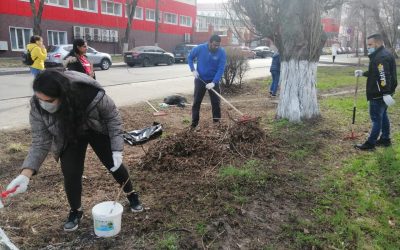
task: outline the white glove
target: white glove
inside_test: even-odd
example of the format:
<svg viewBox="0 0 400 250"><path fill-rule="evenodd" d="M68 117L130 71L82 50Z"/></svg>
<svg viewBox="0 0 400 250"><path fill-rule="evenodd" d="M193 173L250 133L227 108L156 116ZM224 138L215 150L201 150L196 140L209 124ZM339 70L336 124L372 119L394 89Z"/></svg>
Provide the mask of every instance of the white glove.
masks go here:
<svg viewBox="0 0 400 250"><path fill-rule="evenodd" d="M395 104L395 100L393 99L391 95L384 95L383 98L383 100L387 106L391 106L391 105Z"/></svg>
<svg viewBox="0 0 400 250"><path fill-rule="evenodd" d="M17 187L15 191L15 192L9 194L8 196L11 197L20 193L22 193L26 191L30 180L27 176L21 174L21 175L18 176L7 186L6 191L8 191L16 187Z"/></svg>
<svg viewBox="0 0 400 250"><path fill-rule="evenodd" d="M113 168L110 169L110 171L114 172L121 166L123 157L121 151L113 151L112 154L113 162L114 164Z"/></svg>
<svg viewBox="0 0 400 250"><path fill-rule="evenodd" d="M215 83L212 82L207 84L206 85L205 87L209 90L215 87Z"/></svg>
<svg viewBox="0 0 400 250"><path fill-rule="evenodd" d="M363 71L361 70L355 70L354 73L355 77L359 77L363 76Z"/></svg>
<svg viewBox="0 0 400 250"><path fill-rule="evenodd" d="M199 79L199 72L198 74L197 70L193 70L195 71L192 71L193 76L197 79L198 77Z"/></svg>

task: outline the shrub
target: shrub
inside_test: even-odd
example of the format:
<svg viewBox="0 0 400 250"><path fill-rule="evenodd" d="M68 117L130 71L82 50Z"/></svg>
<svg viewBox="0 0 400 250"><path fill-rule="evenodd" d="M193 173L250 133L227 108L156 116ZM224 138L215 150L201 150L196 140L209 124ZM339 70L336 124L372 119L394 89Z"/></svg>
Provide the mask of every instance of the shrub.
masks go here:
<svg viewBox="0 0 400 250"><path fill-rule="evenodd" d="M226 88L230 88L234 85L239 85L237 86L241 87L245 73L249 70L249 65L245 56L241 53L240 49L232 48L227 48L226 51L227 60L222 81L222 85Z"/></svg>

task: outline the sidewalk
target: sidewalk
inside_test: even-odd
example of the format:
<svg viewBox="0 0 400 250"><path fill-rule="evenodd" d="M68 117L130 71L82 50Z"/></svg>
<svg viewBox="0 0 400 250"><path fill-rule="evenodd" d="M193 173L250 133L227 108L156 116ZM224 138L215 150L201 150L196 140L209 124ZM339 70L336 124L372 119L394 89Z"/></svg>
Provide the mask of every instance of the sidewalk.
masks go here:
<svg viewBox="0 0 400 250"><path fill-rule="evenodd" d="M23 74L29 74L30 72L29 67L27 66L23 67L14 67L6 68L4 67L0 68L0 76L2 75L6 75ZM113 63L111 67L127 67L127 65L125 63L121 62L117 63Z"/></svg>
<svg viewBox="0 0 400 250"><path fill-rule="evenodd" d="M322 64L344 65L358 65L358 58L353 54L349 55L340 55L336 57L335 64L332 63L332 56L328 55L321 55L319 63ZM2 68L0 68L0 76L3 75L26 74L30 73L29 68L30 67L24 67ZM119 62L117 63L113 63L111 67L127 67L127 65L123 62ZM368 58L364 57L362 57L362 61L368 60Z"/></svg>

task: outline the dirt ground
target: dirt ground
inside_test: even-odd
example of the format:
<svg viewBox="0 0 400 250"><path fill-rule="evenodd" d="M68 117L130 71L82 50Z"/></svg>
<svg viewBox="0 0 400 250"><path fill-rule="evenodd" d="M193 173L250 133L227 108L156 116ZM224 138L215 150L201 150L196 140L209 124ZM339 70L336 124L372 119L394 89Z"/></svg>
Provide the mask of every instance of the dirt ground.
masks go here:
<svg viewBox="0 0 400 250"><path fill-rule="evenodd" d="M126 207L122 219L122 231L114 238L99 238L94 235L91 209L96 203L116 199L119 188L89 147L87 155L83 183L83 195L84 217L77 231L68 233L61 230L69 210L63 188L63 181L59 165L49 156L38 174L32 178L28 192L5 201L5 208L0 211L0 226L19 249L176 249L167 244L170 238L178 249L265 249L269 246L275 249L293 248L291 236L286 232L288 225L294 225L297 219L309 220L314 198L316 192L315 181L320 175L320 161L318 152L324 149L319 141L324 139L333 140L336 132L317 125L323 121L310 121L309 126L318 132L310 134L297 133L287 130L277 133L271 124L275 115L276 101L266 97L267 91L258 84L245 87L241 94L227 96L240 111L255 117L260 117L257 123L238 125L230 119L238 115L223 103L223 119L219 127L213 127L208 95L205 98L201 113L200 131L189 133L191 106L183 108L173 107L166 109L168 116L153 116L150 108L146 104L121 108L124 124L124 129L128 131L149 126L155 121L163 124L164 132L161 137L140 146L125 145L124 162L128 167L145 208L144 212L135 214L128 211L126 198L118 200ZM0 186L4 187L17 175L30 143L30 130L0 132L1 143L0 148ZM221 167L230 165L239 167L252 160L258 162L257 169L260 176L267 176L261 181L238 183L231 179L221 179L218 173ZM312 139L316 154L305 159L287 156L293 148L289 143L294 140L305 144Z"/></svg>

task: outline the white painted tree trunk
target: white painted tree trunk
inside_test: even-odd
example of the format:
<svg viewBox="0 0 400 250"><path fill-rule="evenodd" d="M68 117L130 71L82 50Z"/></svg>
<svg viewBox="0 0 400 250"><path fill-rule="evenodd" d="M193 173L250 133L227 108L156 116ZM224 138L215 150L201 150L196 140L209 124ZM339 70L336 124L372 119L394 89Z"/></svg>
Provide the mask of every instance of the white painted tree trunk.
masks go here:
<svg viewBox="0 0 400 250"><path fill-rule="evenodd" d="M302 120L316 117L320 115L317 99L316 82L317 66L317 62L312 62L304 60L296 60L292 59L289 61L281 61L280 88L280 96L277 111L277 117L287 119L292 122L298 122Z"/></svg>

